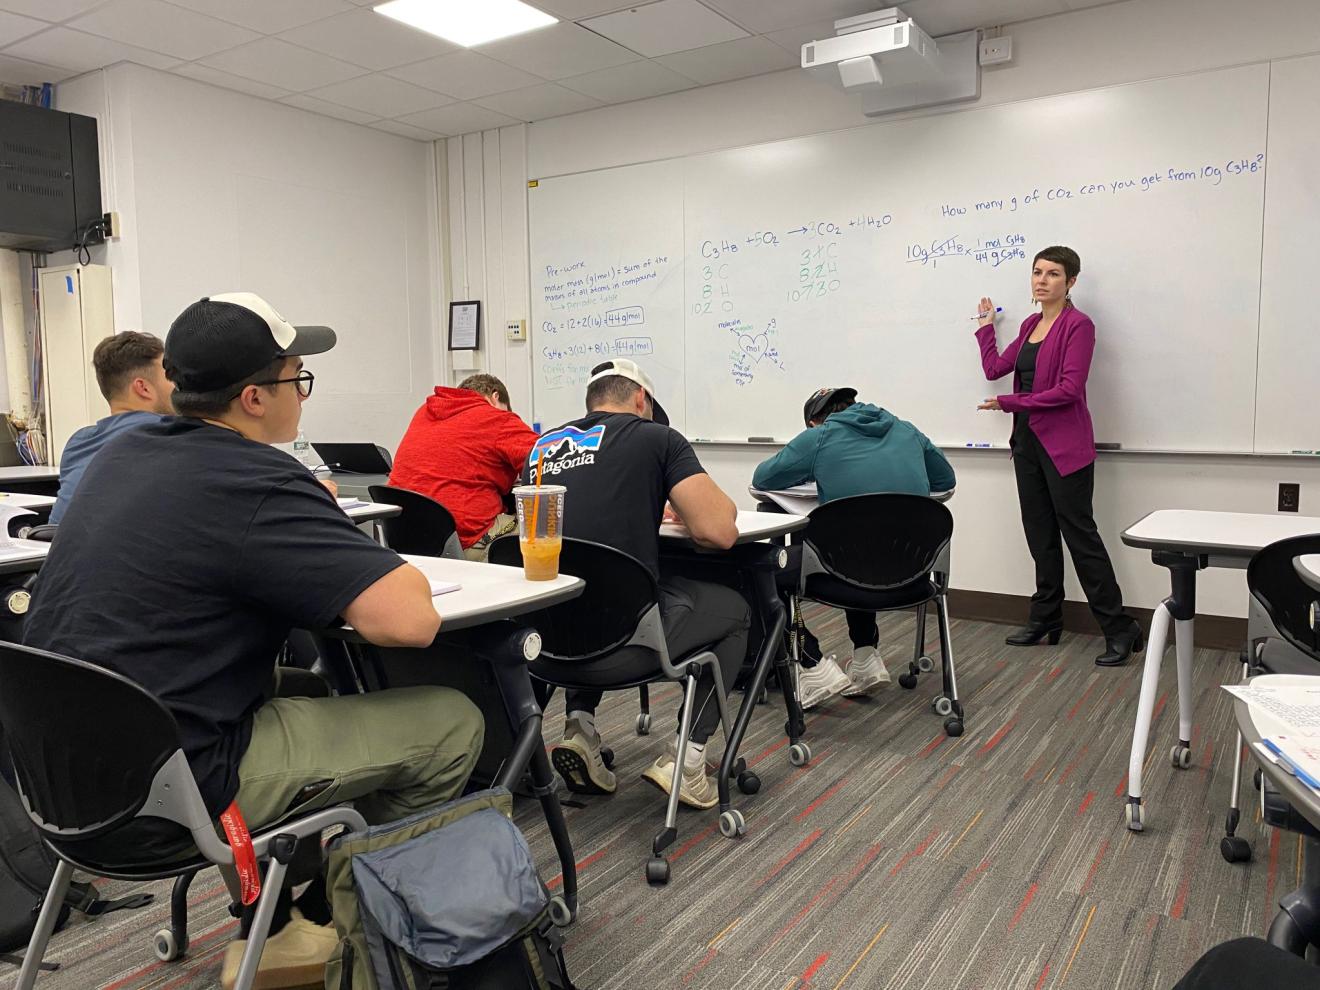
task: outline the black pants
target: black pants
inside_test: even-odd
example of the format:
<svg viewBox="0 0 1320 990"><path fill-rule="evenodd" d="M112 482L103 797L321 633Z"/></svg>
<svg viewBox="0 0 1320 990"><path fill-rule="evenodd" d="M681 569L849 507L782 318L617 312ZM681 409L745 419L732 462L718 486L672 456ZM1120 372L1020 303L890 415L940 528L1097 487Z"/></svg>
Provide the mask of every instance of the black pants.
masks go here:
<svg viewBox="0 0 1320 990"><path fill-rule="evenodd" d="M1093 517L1094 463L1067 476L1061 476L1035 434L1028 428L1014 434L1013 456L1023 527L1036 569L1036 591L1031 600L1030 621L1049 624L1061 622L1064 597L1064 565L1061 540L1066 543L1093 614L1106 637L1125 634L1136 621L1123 610L1122 595L1111 562Z"/></svg>
<svg viewBox="0 0 1320 990"><path fill-rule="evenodd" d="M1256 990L1260 988L1277 988L1291 990L1320 990L1320 969L1302 959L1259 939L1243 938L1219 945L1207 952L1172 990Z"/></svg>
<svg viewBox="0 0 1320 990"><path fill-rule="evenodd" d="M844 609L850 640L855 650L879 646L878 618L876 612L853 609ZM778 572L778 582L782 593L787 596L796 593L802 562L802 545L798 543L788 548L788 565ZM808 652L812 658L804 666L813 666L821 656L818 639L808 630Z"/></svg>
<svg viewBox="0 0 1320 990"><path fill-rule="evenodd" d="M703 646L710 646L715 653L726 693L731 690L746 654L750 622L750 611L746 600L732 588L679 576L662 576L660 583L660 605L666 642L672 662ZM695 698L697 709L692 720L691 741L704 744L720 724L718 704L713 695L714 680L707 666L699 678ZM579 711L594 713L603 696L604 691L575 689L566 692L565 712ZM622 680L629 676L620 670Z"/></svg>

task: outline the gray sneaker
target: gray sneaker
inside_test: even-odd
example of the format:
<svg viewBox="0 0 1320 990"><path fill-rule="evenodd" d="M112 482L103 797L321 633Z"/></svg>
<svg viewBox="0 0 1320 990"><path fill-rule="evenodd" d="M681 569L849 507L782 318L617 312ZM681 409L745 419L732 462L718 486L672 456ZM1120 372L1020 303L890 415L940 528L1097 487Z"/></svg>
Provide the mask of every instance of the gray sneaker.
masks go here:
<svg viewBox="0 0 1320 990"><path fill-rule="evenodd" d="M846 672L850 685L841 692L847 697L855 697L873 694L881 688L891 683L891 678L880 652L877 648L864 648L857 651Z"/></svg>
<svg viewBox="0 0 1320 990"><path fill-rule="evenodd" d="M798 695L800 704L804 710L810 710L831 697L842 692L851 687L852 683L848 676L840 669L833 654L824 657L816 666L810 668L798 667Z"/></svg>
<svg viewBox="0 0 1320 990"><path fill-rule="evenodd" d="M591 794L612 794L617 789L616 777L605 765L601 755L601 737L595 731L589 732L577 718L567 718L562 741L552 749L551 757L553 765L565 782L570 792Z"/></svg>

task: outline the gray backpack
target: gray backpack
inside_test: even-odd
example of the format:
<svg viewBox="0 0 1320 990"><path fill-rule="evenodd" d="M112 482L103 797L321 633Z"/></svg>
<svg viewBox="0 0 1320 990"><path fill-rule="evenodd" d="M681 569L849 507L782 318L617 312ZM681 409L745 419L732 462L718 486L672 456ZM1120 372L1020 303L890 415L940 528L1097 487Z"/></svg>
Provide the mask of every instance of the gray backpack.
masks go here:
<svg viewBox="0 0 1320 990"><path fill-rule="evenodd" d="M328 848L327 885L341 945L326 966L325 990L576 990L567 974L558 930L551 920L550 897L535 868L526 839L511 820L512 799L508 790L498 788L475 793L400 821L337 837Z"/></svg>

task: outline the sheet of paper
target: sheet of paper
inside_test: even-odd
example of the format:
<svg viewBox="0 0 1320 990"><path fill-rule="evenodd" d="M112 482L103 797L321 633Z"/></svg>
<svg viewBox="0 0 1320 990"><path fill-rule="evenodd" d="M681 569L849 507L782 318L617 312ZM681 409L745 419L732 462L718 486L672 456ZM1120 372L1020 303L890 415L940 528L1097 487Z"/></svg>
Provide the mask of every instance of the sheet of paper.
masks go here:
<svg viewBox="0 0 1320 990"><path fill-rule="evenodd" d="M1224 690L1247 703L1251 708L1254 720L1263 735L1278 732L1320 743L1320 678L1296 675L1264 675L1253 679L1249 684L1224 685ZM1260 715L1267 716L1270 721L1269 729L1262 723Z"/></svg>
<svg viewBox="0 0 1320 990"><path fill-rule="evenodd" d="M461 584L451 582L447 582L430 579L431 594L434 597L454 592L461 590Z"/></svg>

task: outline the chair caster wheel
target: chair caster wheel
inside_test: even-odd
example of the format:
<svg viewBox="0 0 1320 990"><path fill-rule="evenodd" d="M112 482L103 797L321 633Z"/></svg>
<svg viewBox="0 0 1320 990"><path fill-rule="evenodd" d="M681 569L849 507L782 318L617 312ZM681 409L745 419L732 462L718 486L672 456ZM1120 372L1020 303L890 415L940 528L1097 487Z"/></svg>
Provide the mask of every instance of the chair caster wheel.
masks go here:
<svg viewBox="0 0 1320 990"><path fill-rule="evenodd" d="M648 712L638 713L635 728L636 735L641 736L649 735L652 724L652 715Z"/></svg>
<svg viewBox="0 0 1320 990"><path fill-rule="evenodd" d="M646 863L646 881L653 886L659 886L666 885L670 878L670 865L665 859L658 857L652 857Z"/></svg>
<svg viewBox="0 0 1320 990"><path fill-rule="evenodd" d="M803 767L809 764L812 754L809 746L805 743L796 743L791 746L789 750L789 760L791 765L797 767Z"/></svg>
<svg viewBox="0 0 1320 990"><path fill-rule="evenodd" d="M1143 818L1143 806L1139 803L1135 803L1130 800L1125 807L1125 812L1127 828L1132 831L1138 832L1143 831L1144 827Z"/></svg>
<svg viewBox="0 0 1320 990"><path fill-rule="evenodd" d="M614 765L615 754L611 747L602 746L600 750L602 762L607 769L612 769Z"/></svg>
<svg viewBox="0 0 1320 990"><path fill-rule="evenodd" d="M912 673L905 673L898 676L898 682L901 687L908 690L915 689L918 683L917 675Z"/></svg>
<svg viewBox="0 0 1320 990"><path fill-rule="evenodd" d="M758 775L751 771L743 771L737 775L737 784L739 789L743 794L750 795L758 793L761 787L761 781Z"/></svg>
<svg viewBox="0 0 1320 990"><path fill-rule="evenodd" d="M940 696L933 701L932 706L935 713L940 716L947 716L953 714L953 705L951 700L945 696Z"/></svg>
<svg viewBox="0 0 1320 990"><path fill-rule="evenodd" d="M163 962L168 962L176 960L184 956L188 947L188 939L178 940L171 929L167 928L157 931L153 937L153 950L156 957Z"/></svg>
<svg viewBox="0 0 1320 990"><path fill-rule="evenodd" d="M574 915L562 895L555 895L550 899L549 908L550 919L555 926L561 928L566 927L574 921Z"/></svg>
<svg viewBox="0 0 1320 990"><path fill-rule="evenodd" d="M1220 848L1221 854L1227 863L1241 863L1250 862L1252 858L1252 851L1248 842L1240 837L1232 836L1226 836L1221 839Z"/></svg>
<svg viewBox="0 0 1320 990"><path fill-rule="evenodd" d="M1171 765L1176 769L1187 769L1191 764L1191 760L1192 756L1190 748L1180 744L1172 747L1170 756L1171 760Z"/></svg>
<svg viewBox="0 0 1320 990"><path fill-rule="evenodd" d="M964 731L964 726L962 720L956 717L950 717L944 721L944 728L947 736L953 738L960 737Z"/></svg>
<svg viewBox="0 0 1320 990"><path fill-rule="evenodd" d="M931 657L927 655L923 655L916 660L917 667L920 672L928 673L934 670L934 663Z"/></svg>
<svg viewBox="0 0 1320 990"><path fill-rule="evenodd" d="M721 813L719 820L719 828L722 835L727 838L736 838L745 834L747 830L744 818L739 810L731 810Z"/></svg>
<svg viewBox="0 0 1320 990"><path fill-rule="evenodd" d="M1254 788L1258 791L1260 791L1262 787L1262 772L1258 767L1253 773L1253 782Z"/></svg>

